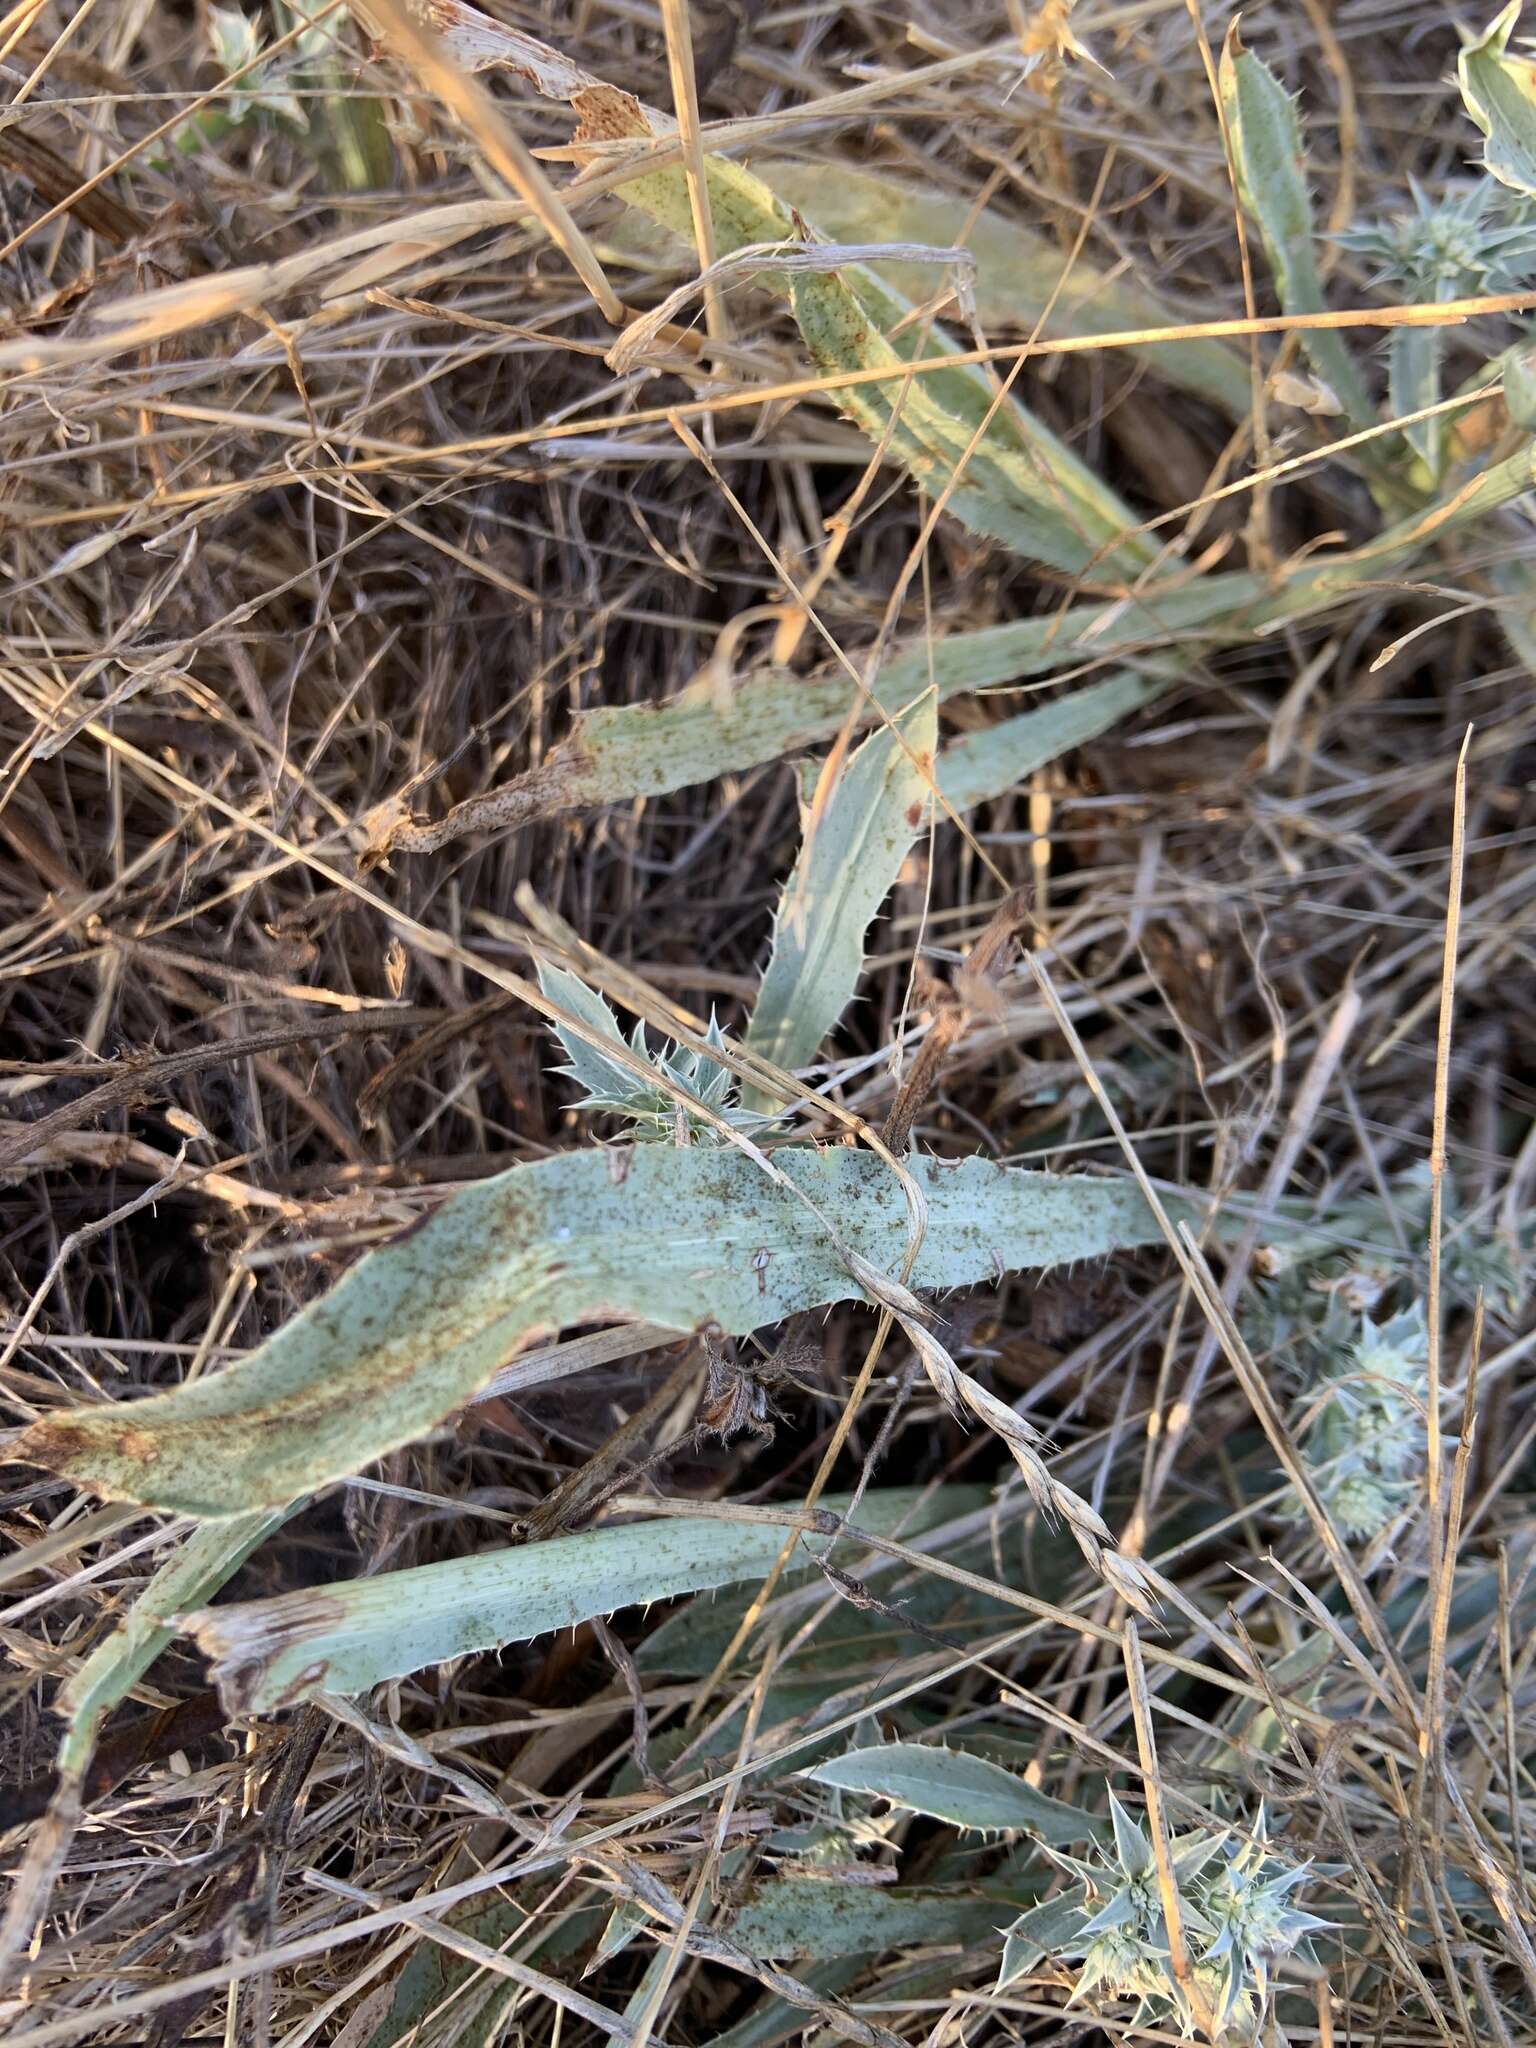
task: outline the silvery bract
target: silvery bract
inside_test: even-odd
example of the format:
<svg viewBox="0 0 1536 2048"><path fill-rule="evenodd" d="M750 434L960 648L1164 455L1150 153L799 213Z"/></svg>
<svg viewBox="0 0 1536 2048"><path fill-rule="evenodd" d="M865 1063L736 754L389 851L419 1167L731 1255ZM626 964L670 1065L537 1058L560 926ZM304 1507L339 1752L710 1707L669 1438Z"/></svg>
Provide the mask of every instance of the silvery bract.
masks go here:
<svg viewBox="0 0 1536 2048"><path fill-rule="evenodd" d="M1262 1807L1251 1831L1241 1836L1227 1828L1199 1829L1171 1838L1170 1860L1193 1977L1193 2001L1175 1975L1156 1859L1148 1834L1110 1792L1113 1845L1083 1859L1047 1851L1079 1883L1075 1894L1025 1915L1010 1934L1002 1981L1006 1982L1042 1954L1080 1962L1070 2004L1092 2004L1133 1997L1137 2002L1133 2025L1175 2025L1188 2037L1196 2029L1198 2002L1226 2034L1251 2038L1270 1993L1275 1961L1304 1947L1307 1937L1330 1923L1291 1904L1291 1895L1311 1876L1311 1864L1288 1865L1272 1854Z"/></svg>
<svg viewBox="0 0 1536 2048"><path fill-rule="evenodd" d="M558 1069L585 1090L577 1106L614 1115L630 1126L625 1135L637 1141L670 1139L677 1133L680 1116L693 1143L720 1143L718 1128L667 1087L667 1081L697 1104L737 1129L761 1128L769 1119L739 1107L735 1078L728 1066L702 1053L669 1042L658 1055L649 1050L643 1023L637 1021L627 1043L608 1004L568 971L539 964L538 978L542 993L588 1025L591 1032L642 1059L657 1077L654 1086L617 1061L610 1060L587 1038L565 1026L552 1027L567 1061ZM724 1038L713 1012L704 1042L723 1051Z"/></svg>
<svg viewBox="0 0 1536 2048"><path fill-rule="evenodd" d="M1436 205L1410 177L1411 208L1390 218L1344 232L1335 238L1346 248L1373 261L1372 284L1389 283L1409 301L1437 303L1515 287L1536 266L1536 226L1524 201L1508 208L1488 180L1473 182ZM1444 330L1437 326L1401 326L1388 339L1389 409L1397 418L1421 412L1440 403ZM1414 420L1404 428L1409 443L1437 478L1446 461L1445 416Z"/></svg>
<svg viewBox="0 0 1536 2048"><path fill-rule="evenodd" d="M1428 1339L1423 1304L1417 1300L1379 1325L1362 1316L1355 1336L1327 1360L1317 1383L1297 1404L1296 1424L1304 1458L1341 1533L1351 1540L1374 1538L1413 1502L1425 1454L1424 1400L1427 1390Z"/></svg>

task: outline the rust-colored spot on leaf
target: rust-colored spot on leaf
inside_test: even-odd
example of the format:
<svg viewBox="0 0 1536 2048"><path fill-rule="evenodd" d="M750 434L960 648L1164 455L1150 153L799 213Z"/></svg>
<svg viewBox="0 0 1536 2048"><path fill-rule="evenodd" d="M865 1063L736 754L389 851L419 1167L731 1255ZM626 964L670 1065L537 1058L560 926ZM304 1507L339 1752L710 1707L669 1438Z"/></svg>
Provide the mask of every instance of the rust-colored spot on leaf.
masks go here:
<svg viewBox="0 0 1536 2048"><path fill-rule="evenodd" d="M106 1447L104 1435L120 1458L140 1467L149 1467L159 1459L159 1448L153 1436L130 1422L89 1414L44 1418L23 1433L12 1447L12 1456L64 1476L74 1477L98 1491L111 1491L103 1481L91 1476L89 1468L99 1463Z"/></svg>
<svg viewBox="0 0 1536 2048"><path fill-rule="evenodd" d="M67 1418L46 1418L24 1432L13 1447L13 1455L22 1462L33 1463L55 1472L68 1472L77 1458L90 1449L90 1433L79 1420Z"/></svg>

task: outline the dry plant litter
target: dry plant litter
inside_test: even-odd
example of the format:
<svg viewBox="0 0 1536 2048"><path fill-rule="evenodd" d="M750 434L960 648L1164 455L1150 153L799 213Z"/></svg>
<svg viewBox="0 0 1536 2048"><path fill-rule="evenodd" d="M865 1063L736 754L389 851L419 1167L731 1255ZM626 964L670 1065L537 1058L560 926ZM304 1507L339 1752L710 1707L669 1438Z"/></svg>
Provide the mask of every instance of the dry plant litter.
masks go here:
<svg viewBox="0 0 1536 2048"><path fill-rule="evenodd" d="M0 1392L5 1402L6 2040L347 2048L1142 2040L1529 2044L1536 2036L1536 1331L1530 1322L1536 597L1536 87L1514 4L1484 24L1375 0L1286 0L1243 17L1172 4L768 9L758 0L67 5L23 0L0 21L4 652L0 789Z"/></svg>

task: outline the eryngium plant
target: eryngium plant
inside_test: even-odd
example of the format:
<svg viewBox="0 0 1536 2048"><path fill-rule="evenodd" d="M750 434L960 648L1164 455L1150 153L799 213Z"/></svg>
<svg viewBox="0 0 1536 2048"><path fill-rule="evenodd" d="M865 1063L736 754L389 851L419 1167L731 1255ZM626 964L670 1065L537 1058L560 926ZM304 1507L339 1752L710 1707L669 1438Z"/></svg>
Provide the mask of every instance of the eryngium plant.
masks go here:
<svg viewBox="0 0 1536 2048"><path fill-rule="evenodd" d="M1346 248L1375 264L1371 283L1389 285L1408 303L1441 303L1478 294L1516 289L1536 264L1536 228L1523 201L1511 208L1507 196L1488 178L1471 182L1436 204L1410 176L1411 206L1394 216L1348 230L1335 237ZM1444 328L1403 326L1389 340L1389 406L1400 417L1439 403ZM1404 429L1409 444L1424 462L1431 480L1439 477L1445 461L1445 416L1418 420Z"/></svg>
<svg viewBox="0 0 1536 2048"><path fill-rule="evenodd" d="M1427 1330L1423 1250L1429 1232L1430 1184L1426 1167L1400 1175L1391 1186L1391 1209L1374 1193L1342 1202L1329 1211L1327 1232L1300 1234L1267 1248L1262 1260L1266 1277L1245 1308L1243 1322L1248 1341L1291 1382L1290 1421L1306 1464L1340 1534L1353 1543L1374 1544L1406 1513L1419 1490L1427 1450ZM1445 1297L1466 1309L1481 1295L1492 1312L1513 1316L1522 1304L1527 1246L1515 1232L1480 1230L1460 1220L1450 1194L1445 1203L1442 1273Z"/></svg>
<svg viewBox="0 0 1536 2048"><path fill-rule="evenodd" d="M1049 1848L1046 1853L1079 1882L1075 1895L1026 1914L1011 1933L1002 1971L1005 1983L1040 1952L1079 1963L1070 2005L1136 1999L1132 2025L1175 2025L1186 2038L1211 2019L1222 2036L1251 2040L1269 1998L1274 1964L1294 1952L1313 1964L1308 1936L1331 1923L1292 1904L1292 1895L1311 1875L1311 1863L1288 1864L1271 1851L1262 1807L1252 1830L1243 1836L1228 1828L1197 1829L1171 1839L1170 1856L1184 1937L1192 1965L1192 1984L1182 1986L1175 1973L1154 1849L1145 1831L1110 1793L1113 1845L1080 1859Z"/></svg>
<svg viewBox="0 0 1536 2048"><path fill-rule="evenodd" d="M1368 1541L1381 1534L1408 1509L1416 1493L1425 1458L1428 1339L1423 1303L1418 1301L1379 1324L1363 1315L1349 1341L1325 1355L1317 1381L1296 1403L1295 1422L1304 1458L1339 1532L1351 1541Z"/></svg>
<svg viewBox="0 0 1536 2048"><path fill-rule="evenodd" d="M557 1070L585 1090L576 1106L616 1116L626 1124L624 1136L634 1142L672 1140L682 1131L689 1141L707 1145L721 1142L718 1128L697 1110L708 1110L731 1126L743 1129L760 1128L768 1119L739 1107L736 1079L729 1067L703 1053L669 1042L656 1054L649 1049L643 1022L636 1022L627 1043L607 1002L568 971L540 964L537 973L542 993L587 1025L592 1033L642 1059L655 1078L653 1083L603 1054L589 1039L566 1027L554 1025L554 1033L567 1059ZM712 1012L705 1042L713 1048L723 1049L724 1037ZM692 1102L680 1100L678 1090Z"/></svg>

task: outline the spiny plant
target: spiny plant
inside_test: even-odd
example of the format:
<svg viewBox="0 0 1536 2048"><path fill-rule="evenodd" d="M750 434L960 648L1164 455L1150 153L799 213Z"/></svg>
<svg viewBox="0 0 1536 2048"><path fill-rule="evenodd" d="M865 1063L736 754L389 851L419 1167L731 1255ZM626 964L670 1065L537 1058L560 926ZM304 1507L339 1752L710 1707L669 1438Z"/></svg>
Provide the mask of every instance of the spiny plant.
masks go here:
<svg viewBox="0 0 1536 2048"><path fill-rule="evenodd" d="M1265 1249L1264 1275L1251 1292L1242 1317L1254 1350L1276 1362L1291 1390L1290 1420L1305 1463L1339 1532L1349 1541L1372 1545L1389 1533L1419 1497L1427 1449L1428 1343L1423 1258L1430 1222L1431 1183L1427 1167L1417 1166L1396 1177L1387 1202L1373 1192L1334 1205L1326 1232L1303 1232ZM1453 1194L1444 1203L1442 1284L1449 1301L1470 1307L1479 1294L1505 1314L1517 1312L1523 1286L1524 1248L1498 1233L1459 1223Z"/></svg>
<svg viewBox="0 0 1536 2048"><path fill-rule="evenodd" d="M1371 284L1391 286L1406 302L1435 304L1486 293L1515 290L1536 268L1536 222L1527 203L1514 200L1486 177L1469 181L1432 200L1415 178L1409 177L1409 208L1337 234L1337 243L1372 263ZM1441 326L1396 327L1388 341L1388 404L1395 415L1409 416L1436 406L1441 402L1445 331ZM1424 465L1424 480L1432 485L1443 474L1450 446L1445 414L1437 413L1406 423L1403 434Z"/></svg>
<svg viewBox="0 0 1536 2048"><path fill-rule="evenodd" d="M719 1123L741 1130L759 1129L772 1119L740 1107L738 1082L728 1063L670 1041L654 1052L649 1047L644 1022L637 1020L626 1043L614 1013L603 998L570 972L540 961L537 972L541 991L588 1026L586 1035L558 1022L552 1030L566 1057L557 1071L578 1084L584 1092L575 1106L620 1119L623 1137L638 1143L685 1137L689 1142L713 1146L725 1141ZM604 1054L594 1039L609 1041L645 1064L655 1078L652 1083ZM726 1039L712 1010L705 1036L706 1045L723 1052Z"/></svg>
<svg viewBox="0 0 1536 2048"><path fill-rule="evenodd" d="M1270 1998L1275 1965L1292 1954L1315 1967L1307 1937L1332 1923L1295 1905L1293 1896L1312 1877L1311 1863L1289 1864L1272 1850L1263 1806L1249 1829L1199 1828L1172 1837L1167 1849L1190 1970L1187 1981L1176 1968L1157 1859L1150 1836L1110 1791L1112 1846L1101 1845L1085 1859L1048 1847L1045 1853L1077 1883L1069 1897L1027 1914L1011 1930L999 1985L1005 1985L1039 1953L1078 1963L1070 2004L1136 1999L1132 2027L1175 2025L1186 2037L1200 2030L1244 2040L1253 2038Z"/></svg>
<svg viewBox="0 0 1536 2048"><path fill-rule="evenodd" d="M1418 1301L1379 1324L1362 1315L1357 1330L1338 1343L1320 1342L1322 1357L1315 1383L1295 1404L1294 1421L1303 1456L1337 1528L1350 1540L1374 1540L1404 1514L1417 1496L1425 1457L1428 1342L1423 1303Z"/></svg>
<svg viewBox="0 0 1536 2048"><path fill-rule="evenodd" d="M191 153L244 127L272 129L312 141L340 185L356 189L383 182L390 164L381 119L374 104L334 90L342 82L341 15L323 10L319 0L274 0L277 49L260 21L238 5L210 5L206 16L210 54L224 76L235 81L219 97L173 131L169 142L178 152Z"/></svg>
<svg viewBox="0 0 1536 2048"><path fill-rule="evenodd" d="M778 1108L745 1097L713 1013L698 1045L652 1044L566 969L540 966L541 992L575 1021L554 1027L583 1108L615 1118L631 1145L525 1164L463 1193L423 1228L376 1253L239 1365L137 1404L129 1427L109 1402L33 1422L17 1455L111 1495L206 1521L77 1682L65 1785L77 1797L95 1728L177 1629L197 1636L232 1713L360 1692L433 1665L630 1606L764 1578L790 1534L839 1537L839 1520L770 1522L761 1511L643 1521L262 1601L205 1604L291 1503L438 1428L474 1397L528 1336L603 1314L647 1314L661 1332L746 1335L835 1302L862 1299L903 1330L942 1400L1001 1437L1044 1521L1059 1518L1108 1592L1147 1615L1161 1590L1154 1570L1119 1549L1107 1519L1055 1474L1030 1423L948 1355L919 1296L1156 1239L1140 1195L1114 1182L1009 1173L980 1157L948 1163L786 1143L767 1156L735 1141L767 1131ZM720 259L745 263L782 295L808 350L866 436L976 535L1112 594L1109 610L1024 624L951 662L923 657L923 688L887 698L783 688L778 737L695 690L681 708L708 740L688 756L698 779L830 738L845 717L880 727L847 757L830 756L775 923L774 946L745 1042L759 1058L791 1071L814 1061L858 988L869 928L939 795L983 801L1027 772L947 783L936 730L939 695L956 688L1067 666L1075 635L1178 621L1171 647L1190 658L1301 618L1378 576L1528 488L1530 441L1482 470L1424 422L1408 429L1416 467L1381 432L1359 459L1381 505L1403 516L1354 561L1279 577L1181 580L1109 485L933 320L739 165L711 157L699 169ZM1315 1872L1276 1851L1263 1814L1175 1836L1169 1854L1193 1975L1177 1970L1153 1842L1111 1794L1109 1844L1082 1858L1061 1853L1103 1827L983 1760L918 1743L844 1754L810 1775L833 1791L861 1791L985 1837L1022 1831L1045 1843L1074 1888L1023 1915L1007 1937L1004 1984L1040 1953L1077 1963L1074 2004L1136 1999L1136 2022L1253 2034L1272 2000L1277 1967L1327 1923L1294 1902ZM1304 1456L1344 1532L1372 1540L1409 1504L1423 1460L1425 1313L1415 1282L1368 1256L1335 1271L1331 1251L1276 1274L1268 1349L1283 1350L1283 1324L1309 1377L1292 1404ZM1238 186L1288 314L1325 311L1299 116L1274 73L1231 41L1219 76ZM1344 235L1395 291L1434 299L1523 273L1536 233L1475 188L1431 209L1414 187L1415 216ZM263 68L260 32L245 16L217 9L211 24L225 68L258 67L227 117L299 118L289 73ZM1311 327L1305 347L1356 429L1387 427L1359 361L1338 332ZM673 163L618 186L630 203L667 227L694 232L699 197ZM585 74L577 93L608 118L583 140L666 143L671 126ZM1388 407L1423 408L1441 395L1434 332L1395 343ZM647 706L627 726L651 725L652 759L585 788L609 802L679 786L655 760L656 723ZM859 1507L871 1542L909 1526L914 1504L872 1491ZM1132 672L1122 711L1162 684ZM1481 1255L1464 1247L1450 1269L1469 1279Z"/></svg>
<svg viewBox="0 0 1536 2048"><path fill-rule="evenodd" d="M811 681L774 672L743 678L724 707L713 690L690 689L665 704L596 709L542 766L426 822L396 804L377 807L369 822L370 854L432 852L463 832L519 826L559 809L657 794L750 766L852 723L897 714L913 681L931 677L941 694L1070 668L1079 653L1102 657L1118 633L1139 644L1149 625L1187 670L1198 670L1214 646L1239 644L1325 612L1528 492L1535 404L1518 350L1505 352L1510 432L1474 448L1436 417L1391 432L1393 418L1441 399L1442 329L1409 323L1394 332L1384 406L1344 330L1309 323L1299 337L1318 381L1356 436L1337 458L1357 469L1391 524L1355 552L1299 556L1271 577L1187 572L1177 553L1159 553L1120 497L1027 407L1021 381L967 361L945 325L895 291L866 235L844 246L818 223L818 204L832 207L840 234L858 234L861 207L883 217L867 186L841 204L817 191L789 205L764 177L711 154L703 162L721 287L746 278L786 299L803 344L834 383L838 405L951 517L1022 558L1116 591L1108 608L1086 604L895 654L872 679ZM1283 312L1312 322L1327 314L1319 257L1326 240L1314 216L1300 109L1272 69L1230 35L1217 74L1238 199L1254 226ZM1525 275L1536 232L1482 180L1441 206L1415 205L1407 226L1362 224L1341 238L1378 262L1379 280L1403 300L1420 301ZM671 120L522 35L504 60L549 96L571 101L583 115L573 149L671 140ZM686 241L693 237L693 202L682 170L645 170L616 188L636 215ZM1230 416L1243 380L1240 358L1219 352L1184 364L1180 377ZM471 8L444 8L448 43L479 64L502 31ZM975 803L999 792L989 777L950 796L941 770L938 786L948 801ZM950 259L958 251L893 244L891 258ZM963 205L952 219L956 237L973 226ZM1488 375L1450 402L1483 394ZM1121 324L1156 326L1144 311ZM1147 664L1129 678L1151 688Z"/></svg>
<svg viewBox="0 0 1536 2048"><path fill-rule="evenodd" d="M336 38L335 20L304 28L284 56L261 61L266 42L259 23L239 7L213 5L208 10L208 33L214 58L226 75L238 77L238 83L222 97L222 108L226 122L234 127L262 115L270 115L297 130L304 127L303 105L291 89L297 76L332 52Z"/></svg>

